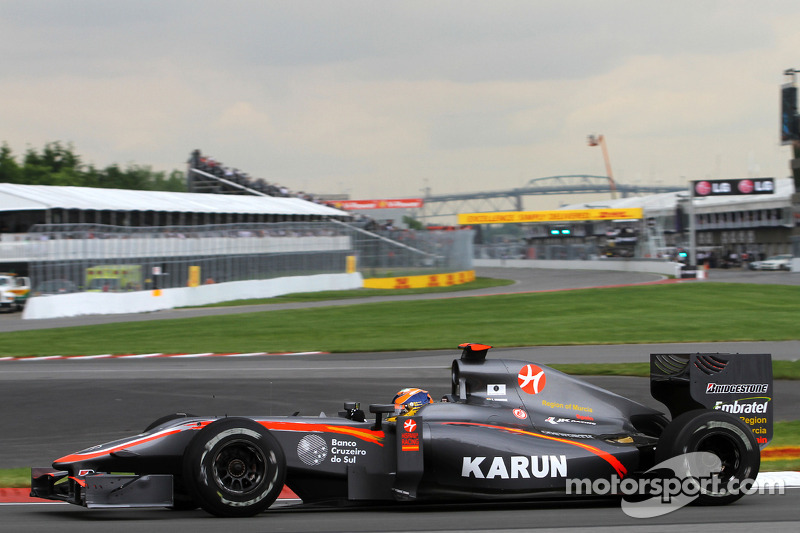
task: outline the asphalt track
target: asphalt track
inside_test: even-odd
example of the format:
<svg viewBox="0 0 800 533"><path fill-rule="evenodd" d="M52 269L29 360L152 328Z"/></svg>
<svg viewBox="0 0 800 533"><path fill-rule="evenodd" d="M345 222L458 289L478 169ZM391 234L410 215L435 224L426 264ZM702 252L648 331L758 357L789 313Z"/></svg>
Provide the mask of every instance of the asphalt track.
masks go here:
<svg viewBox="0 0 800 533"><path fill-rule="evenodd" d="M449 364L458 350L435 352L277 356L230 358L0 362L0 404L3 410L0 437L0 467L45 466L55 457L141 430L154 419L166 413L184 411L206 414L275 414L336 412L345 399L365 403L387 402L399 387L423 386L437 396L449 391ZM57 528L60 532L141 531L214 531L233 526L238 531L512 531L542 529L609 531L795 531L800 517L800 490L788 490L786 495L749 496L734 505L720 508L688 507L656 519L636 520L625 516L615 501L590 502L560 501L521 504L393 507L365 510L308 508L272 511L259 517L233 521L209 518L204 512L173 512L164 510L94 511L58 504L0 506L0 532L41 531ZM583 347L542 347L493 350L495 356L544 362L646 361L649 353L680 351L751 351L772 353L778 359L797 359L800 343L792 341L781 343L733 343ZM522 278L517 285L495 289L496 293L570 288L650 281L653 276L616 273L591 273L584 277L554 272L511 271L508 275ZM595 377L590 381L655 407L660 407L649 395L647 379ZM794 409L800 399L791 384L777 384L777 419L797 419ZM177 312L151 313L162 318L178 318L199 310L181 310ZM500 277L504 272L483 272L479 274ZM2 320L3 326L23 320Z"/></svg>
<svg viewBox="0 0 800 533"><path fill-rule="evenodd" d="M800 490L788 491L783 495L751 495L727 507L685 507L662 517L647 519L636 519L626 516L615 501L593 502L560 501L499 505L479 504L440 506L401 506L360 509L287 509L269 512L248 519L215 519L201 511L179 512L164 510L88 510L59 504L0 506L1 531L17 533L56 530L60 533L110 532L125 533L190 531L194 533L218 533L227 529L242 533L275 531L290 532L465 532L514 532L535 530L558 531L562 533L606 533L651 532L684 533L688 531L738 533L797 532L797 520L800 515Z"/></svg>

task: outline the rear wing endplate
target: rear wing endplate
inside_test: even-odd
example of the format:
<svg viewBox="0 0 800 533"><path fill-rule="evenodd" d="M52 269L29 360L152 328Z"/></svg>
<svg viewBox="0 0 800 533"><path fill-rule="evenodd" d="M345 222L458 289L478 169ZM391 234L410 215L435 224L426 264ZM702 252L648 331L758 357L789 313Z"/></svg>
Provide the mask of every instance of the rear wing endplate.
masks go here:
<svg viewBox="0 0 800 533"><path fill-rule="evenodd" d="M774 392L771 354L685 353L681 354L651 354L650 366L651 392L653 398L667 405L673 418L690 410L704 408L724 411L741 419L753 432L757 442L763 448L772 439L773 425Z"/></svg>

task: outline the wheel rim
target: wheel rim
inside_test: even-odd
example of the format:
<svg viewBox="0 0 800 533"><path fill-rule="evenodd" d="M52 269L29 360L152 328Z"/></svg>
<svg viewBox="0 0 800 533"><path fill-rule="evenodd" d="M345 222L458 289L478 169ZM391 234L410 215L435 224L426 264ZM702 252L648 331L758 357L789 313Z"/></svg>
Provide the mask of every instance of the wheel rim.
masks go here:
<svg viewBox="0 0 800 533"><path fill-rule="evenodd" d="M228 443L219 450L215 456L212 465L214 481L221 488L231 494L240 495L248 494L259 487L265 479L267 472L267 458L261 450L249 442L240 440Z"/></svg>
<svg viewBox="0 0 800 533"><path fill-rule="evenodd" d="M729 435L720 433L714 433L703 438L697 445L697 451L713 453L721 460L721 469L719 476L721 480L726 481L736 476L742 462L742 456L737 441Z"/></svg>

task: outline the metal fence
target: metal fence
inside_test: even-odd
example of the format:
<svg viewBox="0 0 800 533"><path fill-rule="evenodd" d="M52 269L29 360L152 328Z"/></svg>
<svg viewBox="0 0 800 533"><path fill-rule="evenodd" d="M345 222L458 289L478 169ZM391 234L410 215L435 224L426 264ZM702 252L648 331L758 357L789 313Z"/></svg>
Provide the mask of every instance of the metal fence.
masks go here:
<svg viewBox="0 0 800 533"><path fill-rule="evenodd" d="M597 259L602 253L594 243L576 244L536 244L530 245L523 243L504 243L500 244L475 245L475 257L479 259L532 259L555 260L582 260Z"/></svg>
<svg viewBox="0 0 800 533"><path fill-rule="evenodd" d="M412 232L408 231L377 234L338 221L236 224L199 226L138 227L83 224L36 225L27 235L24 252L30 265L29 272L34 286L33 295L87 290L106 291L145 290L156 288L184 287L194 283L212 283L328 273L341 273L354 268L367 277L399 276L469 270L472 264L472 232Z"/></svg>

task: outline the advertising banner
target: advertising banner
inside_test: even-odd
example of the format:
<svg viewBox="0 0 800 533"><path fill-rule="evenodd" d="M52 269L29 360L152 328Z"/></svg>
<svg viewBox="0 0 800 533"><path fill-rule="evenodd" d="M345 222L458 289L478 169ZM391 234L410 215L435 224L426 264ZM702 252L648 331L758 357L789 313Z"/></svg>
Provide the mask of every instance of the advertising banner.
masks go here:
<svg viewBox="0 0 800 533"><path fill-rule="evenodd" d="M408 199L392 199L370 200L355 200L335 201L327 202L327 204L335 208L345 210L393 209L420 208L423 206L423 199L419 198L412 198Z"/></svg>
<svg viewBox="0 0 800 533"><path fill-rule="evenodd" d="M419 288L442 287L462 284L475 281L475 270L448 273L397 277L377 278L364 279L364 288L385 289L400 289Z"/></svg>
<svg viewBox="0 0 800 533"><path fill-rule="evenodd" d="M612 220L634 220L643 218L643 208L602 208L600 209L563 210L537 211L523 211L476 213L458 214L458 223L462 225L518 223L561 222L574 222Z"/></svg>
<svg viewBox="0 0 800 533"><path fill-rule="evenodd" d="M720 196L770 194L774 193L775 186L773 178L755 178L753 179L711 180L702 180L692 181L694 197Z"/></svg>

